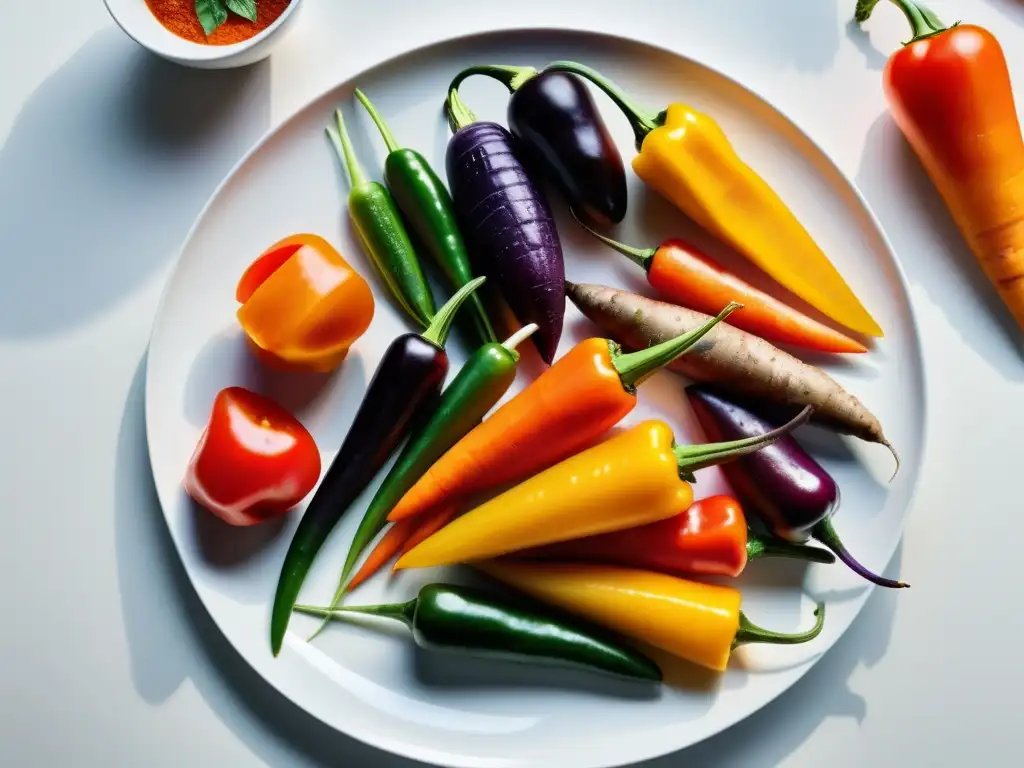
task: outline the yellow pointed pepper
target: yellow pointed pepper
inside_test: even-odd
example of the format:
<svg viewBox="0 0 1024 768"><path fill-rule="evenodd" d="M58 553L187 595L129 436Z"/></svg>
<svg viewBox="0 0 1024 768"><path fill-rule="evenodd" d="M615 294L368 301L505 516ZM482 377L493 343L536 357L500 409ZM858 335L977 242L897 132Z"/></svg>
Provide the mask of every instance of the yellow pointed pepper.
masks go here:
<svg viewBox="0 0 1024 768"><path fill-rule="evenodd" d="M647 420L532 477L470 511L419 544L398 560L395 569L438 566L486 559L532 547L638 526L673 516L693 502L692 488L686 480L694 470L746 455L778 439L810 416L809 407L787 425L762 436L735 441L693 446L675 446L671 428L661 420Z"/></svg>
<svg viewBox="0 0 1024 768"><path fill-rule="evenodd" d="M741 253L780 284L846 328L871 336L883 336L880 328L821 249L775 191L756 172L740 158L719 125L712 118L681 103L674 103L657 116L637 106L615 85L594 70L574 62L554 62L543 70L571 72L586 78L606 92L629 119L636 135L639 152L631 164L639 178L713 235Z"/></svg>
<svg viewBox="0 0 1024 768"><path fill-rule="evenodd" d="M772 632L751 623L740 609L742 597L739 591L731 587L705 584L663 574L626 568L600 565L496 561L476 564L481 571L535 598L624 635L710 669L720 671L725 669L733 649L743 644L754 643L795 644L810 641L820 633L824 620L824 604L819 604L814 612L818 620L811 629L803 633L787 634Z"/></svg>

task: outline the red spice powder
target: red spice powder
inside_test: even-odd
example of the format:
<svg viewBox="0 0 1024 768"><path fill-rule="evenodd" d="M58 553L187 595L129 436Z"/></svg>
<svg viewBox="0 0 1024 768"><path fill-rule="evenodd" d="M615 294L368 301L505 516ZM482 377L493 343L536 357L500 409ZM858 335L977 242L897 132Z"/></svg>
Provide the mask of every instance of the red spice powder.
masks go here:
<svg viewBox="0 0 1024 768"><path fill-rule="evenodd" d="M230 12L226 21L222 24L207 38L195 12L195 0L145 0L151 11L164 27L179 37L196 43L214 45L228 45L241 42L254 36L270 25L284 12L292 0L257 0L257 21L253 22Z"/></svg>

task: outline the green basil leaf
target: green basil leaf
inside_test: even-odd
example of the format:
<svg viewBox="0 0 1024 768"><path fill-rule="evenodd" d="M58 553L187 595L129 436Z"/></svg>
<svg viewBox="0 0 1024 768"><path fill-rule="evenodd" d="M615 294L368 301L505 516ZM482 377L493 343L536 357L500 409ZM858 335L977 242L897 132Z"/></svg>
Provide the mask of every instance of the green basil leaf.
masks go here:
<svg viewBox="0 0 1024 768"><path fill-rule="evenodd" d="M198 18L207 36L213 33L227 18L227 10L224 4L224 0L195 0L195 10Z"/></svg>
<svg viewBox="0 0 1024 768"><path fill-rule="evenodd" d="M256 22L257 16L256 0L226 0L226 4L228 9L236 14L245 18L252 22Z"/></svg>

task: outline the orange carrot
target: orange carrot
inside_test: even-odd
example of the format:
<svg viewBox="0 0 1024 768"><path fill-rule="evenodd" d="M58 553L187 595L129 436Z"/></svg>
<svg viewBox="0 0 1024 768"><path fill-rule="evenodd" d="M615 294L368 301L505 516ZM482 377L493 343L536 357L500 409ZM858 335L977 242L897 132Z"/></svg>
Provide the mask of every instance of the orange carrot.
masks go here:
<svg viewBox="0 0 1024 768"><path fill-rule="evenodd" d="M407 544L410 536L415 533L421 521L415 519L408 519L396 523L391 526L368 556L354 576L350 579L345 588L346 593L354 589L373 575L393 557L404 551L403 545Z"/></svg>
<svg viewBox="0 0 1024 768"><path fill-rule="evenodd" d="M645 350L624 355L616 343L596 337L579 343L528 386L460 440L425 473L392 510L387 519L397 521L437 507L446 500L452 500L518 480L559 462L590 444L632 410L636 402L635 387L659 369L680 356L740 305L732 304L698 328Z"/></svg>
<svg viewBox="0 0 1024 768"><path fill-rule="evenodd" d="M729 324L767 340L826 352L849 353L863 353L867 351L864 345L794 309L729 272L693 245L679 239L669 239L656 248L642 250L625 245L602 235L580 222L587 231L644 269L652 286L668 300L699 312L712 313L730 301L740 302L744 307L730 317Z"/></svg>

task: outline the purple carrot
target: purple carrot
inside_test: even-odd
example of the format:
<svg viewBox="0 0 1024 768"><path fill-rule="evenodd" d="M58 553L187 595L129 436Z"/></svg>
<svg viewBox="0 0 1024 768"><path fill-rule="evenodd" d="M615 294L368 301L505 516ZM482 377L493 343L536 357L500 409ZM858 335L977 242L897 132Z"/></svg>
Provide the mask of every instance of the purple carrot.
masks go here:
<svg viewBox="0 0 1024 768"><path fill-rule="evenodd" d="M553 360L561 335L565 306L565 287L563 254L553 217L543 194L531 179L519 157L516 140L504 127L492 122L477 122L475 116L461 103L456 92L451 91L445 108L454 134L447 147L446 171L457 217L476 267L496 283L509 307L521 324L534 323L539 327L532 340L541 356L549 365Z"/></svg>
<svg viewBox="0 0 1024 768"><path fill-rule="evenodd" d="M831 518L839 506L840 494L835 481L815 459L807 453L791 435L785 435L770 446L721 467L728 481L745 506L759 516L777 536L799 543L812 538L828 547L850 568L865 579L883 587L900 588L910 585L874 574L862 565L846 550L834 528ZM776 427L754 410L753 403L730 396L727 400L720 390L708 385L691 385L686 391L690 403L707 438L712 441L728 441L763 435Z"/></svg>

